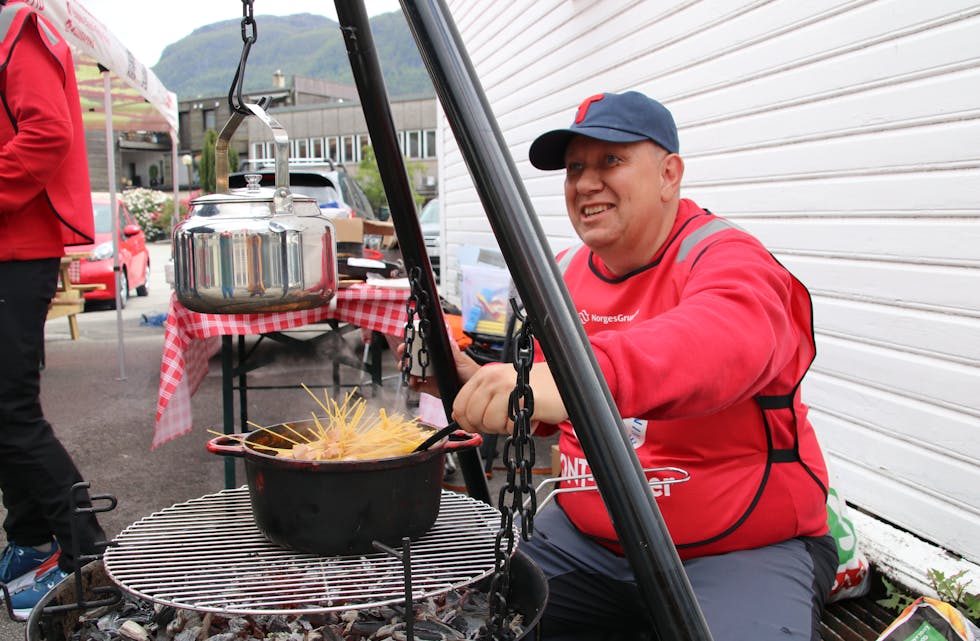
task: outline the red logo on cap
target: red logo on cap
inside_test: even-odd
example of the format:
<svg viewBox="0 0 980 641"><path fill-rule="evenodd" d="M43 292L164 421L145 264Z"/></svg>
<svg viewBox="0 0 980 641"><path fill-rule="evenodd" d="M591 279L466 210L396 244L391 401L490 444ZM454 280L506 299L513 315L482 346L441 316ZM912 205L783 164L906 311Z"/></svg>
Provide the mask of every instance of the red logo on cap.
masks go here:
<svg viewBox="0 0 980 641"><path fill-rule="evenodd" d="M575 120L575 124L581 123L586 117L588 110L592 103L602 100L604 98L604 94L599 94L588 97L583 101L578 108L577 114Z"/></svg>

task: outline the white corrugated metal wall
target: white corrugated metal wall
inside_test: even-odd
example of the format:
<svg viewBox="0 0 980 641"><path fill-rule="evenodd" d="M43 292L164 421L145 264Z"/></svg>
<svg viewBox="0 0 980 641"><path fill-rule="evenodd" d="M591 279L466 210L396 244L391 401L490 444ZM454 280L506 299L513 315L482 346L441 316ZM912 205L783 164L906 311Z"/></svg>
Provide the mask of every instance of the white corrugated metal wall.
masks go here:
<svg viewBox="0 0 980 641"><path fill-rule="evenodd" d="M974 1L714 1L640 2L553 0L511 2L456 0L449 6L554 251L575 238L564 213L561 174L535 171L526 160L530 140L548 128L568 126L578 102L595 92L639 89L663 101L676 115L687 169L682 193L754 232L812 290L819 353L804 391L838 485L852 503L976 562L980 562L980 203L980 6ZM445 290L453 297L458 269L453 257L461 245L497 245L452 136L444 124L440 191L445 214Z"/></svg>

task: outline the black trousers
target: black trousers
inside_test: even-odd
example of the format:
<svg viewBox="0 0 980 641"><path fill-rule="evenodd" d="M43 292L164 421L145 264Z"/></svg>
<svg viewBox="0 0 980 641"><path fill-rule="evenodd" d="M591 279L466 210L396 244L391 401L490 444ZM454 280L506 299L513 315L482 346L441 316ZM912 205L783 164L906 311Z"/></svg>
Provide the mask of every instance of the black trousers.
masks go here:
<svg viewBox="0 0 980 641"><path fill-rule="evenodd" d="M72 537L70 490L82 477L72 459L43 415L40 399L40 365L44 344L44 325L49 305L56 289L60 260L54 259L0 262L0 371L0 491L7 514L4 524L7 540L23 546L40 545L57 538L62 549L61 568L69 572L75 568L75 551L83 555L102 552L98 545L106 539L94 514L85 514L76 520L77 538ZM90 507L88 496L86 492L79 499L79 506Z"/></svg>

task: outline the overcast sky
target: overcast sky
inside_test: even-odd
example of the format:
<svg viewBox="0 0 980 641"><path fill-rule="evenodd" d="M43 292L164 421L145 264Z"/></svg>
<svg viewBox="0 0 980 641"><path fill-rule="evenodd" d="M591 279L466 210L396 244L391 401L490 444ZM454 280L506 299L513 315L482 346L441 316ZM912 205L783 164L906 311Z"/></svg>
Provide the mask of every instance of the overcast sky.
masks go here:
<svg viewBox="0 0 980 641"><path fill-rule="evenodd" d="M135 3L131 0L73 0L81 3L96 17L148 68L157 63L165 47L179 40L200 26L231 19L241 20L243 16L242 0L163 0L159 2ZM253 0L253 11L261 38L261 14L290 15L298 13L311 13L337 20L334 0ZM369 16L400 9L399 0L364 0Z"/></svg>

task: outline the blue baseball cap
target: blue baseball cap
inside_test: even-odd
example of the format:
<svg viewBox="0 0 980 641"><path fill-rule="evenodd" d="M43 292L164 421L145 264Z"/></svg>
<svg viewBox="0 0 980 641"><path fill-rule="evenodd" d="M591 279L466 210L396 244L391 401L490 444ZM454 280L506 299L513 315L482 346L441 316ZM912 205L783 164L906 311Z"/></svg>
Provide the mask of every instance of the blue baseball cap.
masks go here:
<svg viewBox="0 0 980 641"><path fill-rule="evenodd" d="M632 91L620 94L608 93L594 95L585 99L578 108L574 122L569 128L553 130L540 135L530 146L529 158L533 166L544 171L565 168L565 152L568 144L574 136L579 135L610 142L625 143L650 140L671 153L679 153L678 133L672 114L661 103L638 92Z"/></svg>

